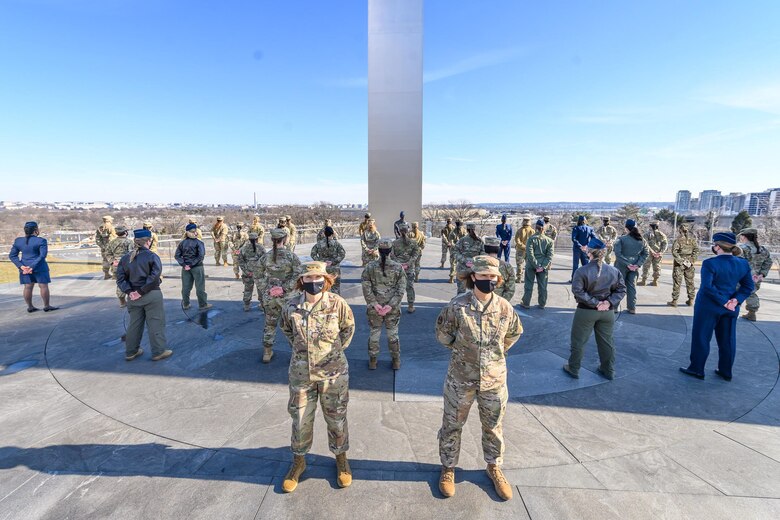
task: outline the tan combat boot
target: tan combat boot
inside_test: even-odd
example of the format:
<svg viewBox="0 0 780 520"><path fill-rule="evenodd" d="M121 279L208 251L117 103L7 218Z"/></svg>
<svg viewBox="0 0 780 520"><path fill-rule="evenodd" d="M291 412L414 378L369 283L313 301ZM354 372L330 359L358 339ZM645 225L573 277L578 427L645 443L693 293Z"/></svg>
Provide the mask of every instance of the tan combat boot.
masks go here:
<svg viewBox="0 0 780 520"><path fill-rule="evenodd" d="M676 300L672 300L668 302L667 301L667 305L671 307L677 307L677 302Z"/></svg>
<svg viewBox="0 0 780 520"><path fill-rule="evenodd" d="M336 455L337 475L337 479L339 486L343 488L351 485L352 481L352 474L347 458L346 453L341 453Z"/></svg>
<svg viewBox="0 0 780 520"><path fill-rule="evenodd" d="M686 302L686 305L689 306L693 306L694 304L694 300L693 298L689 298Z"/></svg>
<svg viewBox="0 0 780 520"><path fill-rule="evenodd" d="M152 357L152 361L158 361L166 359L172 356L174 351L170 350L164 350L163 352L157 355Z"/></svg>
<svg viewBox="0 0 780 520"><path fill-rule="evenodd" d="M756 311L754 310L748 310L747 313L741 317L745 319L753 322L757 321Z"/></svg>
<svg viewBox="0 0 780 520"><path fill-rule="evenodd" d="M407 313L409 313L410 314L415 312L414 303L410 303L408 304Z"/></svg>
<svg viewBox="0 0 780 520"><path fill-rule="evenodd" d="M505 500L509 500L513 497L512 487L508 482L500 468L495 464L488 464L487 469L487 473L493 482L494 484L495 490L499 497Z"/></svg>
<svg viewBox="0 0 780 520"><path fill-rule="evenodd" d="M658 280L656 277L651 283L650 285L656 287L660 284L658 284Z"/></svg>
<svg viewBox="0 0 780 520"><path fill-rule="evenodd" d="M236 280L240 279L240 275L239 274L235 274L235 279L238 279Z"/></svg>
<svg viewBox="0 0 780 520"><path fill-rule="evenodd" d="M282 488L284 492L289 493L296 489L300 478L306 468L306 464L304 456L300 455L294 455L294 460L282 484Z"/></svg>
<svg viewBox="0 0 780 520"><path fill-rule="evenodd" d="M223 265L222 263L223 266L227 266L229 265L227 261L223 261Z"/></svg>
<svg viewBox="0 0 780 520"><path fill-rule="evenodd" d="M440 269L443 269L445 265L443 261L440 266Z"/></svg>
<svg viewBox="0 0 780 520"><path fill-rule="evenodd" d="M273 348L271 347L264 347L264 351L262 359L263 364L264 363L270 363L271 360L273 356Z"/></svg>
<svg viewBox="0 0 780 520"><path fill-rule="evenodd" d="M125 308L126 306L126 295L125 297L124 295L119 297L119 301L120 303L119 307L121 308Z"/></svg>
<svg viewBox="0 0 780 520"><path fill-rule="evenodd" d="M377 367L377 360L376 356L370 356L368 366L369 370L375 370Z"/></svg>
<svg viewBox="0 0 780 520"><path fill-rule="evenodd" d="M639 286L645 286L646 284L646 279L641 279L643 280L638 281L636 285Z"/></svg>
<svg viewBox="0 0 780 520"><path fill-rule="evenodd" d="M454 468L450 468L443 466L441 472L439 483L439 487L440 491L444 497L450 497L454 496L455 492L455 477Z"/></svg>
<svg viewBox="0 0 780 520"><path fill-rule="evenodd" d="M395 370L399 370L401 366L400 357L401 356L396 354L392 356L392 369Z"/></svg>
<svg viewBox="0 0 780 520"><path fill-rule="evenodd" d="M112 279L112 277L108 272L104 272L104 280Z"/></svg>
<svg viewBox="0 0 780 520"><path fill-rule="evenodd" d="M448 282L449 283L453 283L454 281L454 276L450 275Z"/></svg>

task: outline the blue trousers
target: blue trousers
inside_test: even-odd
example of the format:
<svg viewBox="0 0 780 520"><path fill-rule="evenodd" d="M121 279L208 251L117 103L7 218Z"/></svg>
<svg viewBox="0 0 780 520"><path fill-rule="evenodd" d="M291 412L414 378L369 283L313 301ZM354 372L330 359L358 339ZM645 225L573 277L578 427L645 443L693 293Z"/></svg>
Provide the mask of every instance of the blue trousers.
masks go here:
<svg viewBox="0 0 780 520"><path fill-rule="evenodd" d="M503 257L506 262L509 262L510 252L511 246L510 242L505 245L500 245L500 250L498 255L499 259Z"/></svg>
<svg viewBox="0 0 780 520"><path fill-rule="evenodd" d="M690 360L689 369L703 375L706 361L710 351L710 344L714 331L719 352L718 370L726 377L731 377L736 351L736 334L737 320L739 313L739 306L733 313L724 308L719 308L709 305L696 305L694 311Z"/></svg>
<svg viewBox="0 0 780 520"><path fill-rule="evenodd" d="M589 262L587 254L580 249L576 247L573 251L573 255L572 280L575 271L577 270L580 265L585 265Z"/></svg>

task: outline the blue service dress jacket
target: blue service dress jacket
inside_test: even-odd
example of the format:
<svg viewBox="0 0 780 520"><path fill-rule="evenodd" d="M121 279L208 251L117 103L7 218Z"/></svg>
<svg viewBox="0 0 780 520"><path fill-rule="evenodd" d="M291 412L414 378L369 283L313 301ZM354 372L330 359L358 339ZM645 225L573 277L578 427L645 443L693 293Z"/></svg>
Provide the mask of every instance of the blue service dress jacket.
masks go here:
<svg viewBox="0 0 780 520"><path fill-rule="evenodd" d="M583 246L587 246L591 238L595 236L594 231L592 227L587 225L577 225L572 230L572 235L573 249L578 249Z"/></svg>
<svg viewBox="0 0 780 520"><path fill-rule="evenodd" d="M33 270L32 274L28 275L20 273L20 284L39 283L50 283L50 276L49 269L46 259L48 251L47 240L37 236L31 236L29 237L20 237L16 238L9 254L10 259L19 269L23 266L31 267Z"/></svg>
<svg viewBox="0 0 780 520"><path fill-rule="evenodd" d="M736 298L740 306L754 290L754 284L749 263L744 258L723 254L704 260L700 271L701 281L700 288L695 300L695 311L699 309L730 313L724 306L731 298ZM737 315L739 310L738 306L732 314Z"/></svg>

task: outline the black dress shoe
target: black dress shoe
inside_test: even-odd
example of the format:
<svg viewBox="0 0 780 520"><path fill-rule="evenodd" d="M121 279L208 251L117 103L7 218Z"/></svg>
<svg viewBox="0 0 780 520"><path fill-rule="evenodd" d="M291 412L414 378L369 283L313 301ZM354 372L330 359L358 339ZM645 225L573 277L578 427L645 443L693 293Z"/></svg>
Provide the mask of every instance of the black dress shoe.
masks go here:
<svg viewBox="0 0 780 520"><path fill-rule="evenodd" d="M693 371L687 368L679 367L679 371L687 375L689 375L701 380L704 380L705 378L704 374L701 374Z"/></svg>
<svg viewBox="0 0 780 520"><path fill-rule="evenodd" d="M725 380L730 382L732 380L732 376L727 376L723 374L720 370L716 369L715 372L715 374L719 376Z"/></svg>
<svg viewBox="0 0 780 520"><path fill-rule="evenodd" d="M39 309L35 307L28 307L27 311L28 313L32 313L38 311Z"/></svg>
<svg viewBox="0 0 780 520"><path fill-rule="evenodd" d="M52 306L48 306L43 308L44 312L48 312L58 310L59 308L60 307Z"/></svg>

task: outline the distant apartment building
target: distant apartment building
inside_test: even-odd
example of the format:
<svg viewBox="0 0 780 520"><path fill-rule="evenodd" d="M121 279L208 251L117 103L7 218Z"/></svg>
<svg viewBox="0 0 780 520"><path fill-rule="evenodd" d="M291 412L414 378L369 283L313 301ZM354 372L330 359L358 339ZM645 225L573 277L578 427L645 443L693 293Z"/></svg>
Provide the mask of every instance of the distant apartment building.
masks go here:
<svg viewBox="0 0 780 520"><path fill-rule="evenodd" d="M756 192L748 194L747 197L746 209L751 216L763 216L769 214L769 209L770 191L763 192Z"/></svg>
<svg viewBox="0 0 780 520"><path fill-rule="evenodd" d="M720 208L721 194L720 190L705 190L700 192L699 201L699 205L698 209L701 211L707 211Z"/></svg>
<svg viewBox="0 0 780 520"><path fill-rule="evenodd" d="M691 197L691 192L687 190L678 190L676 198L675 208L677 212L685 212L690 211Z"/></svg>
<svg viewBox="0 0 780 520"><path fill-rule="evenodd" d="M700 208L699 199L695 197L690 199L689 210L692 211L698 211Z"/></svg>

